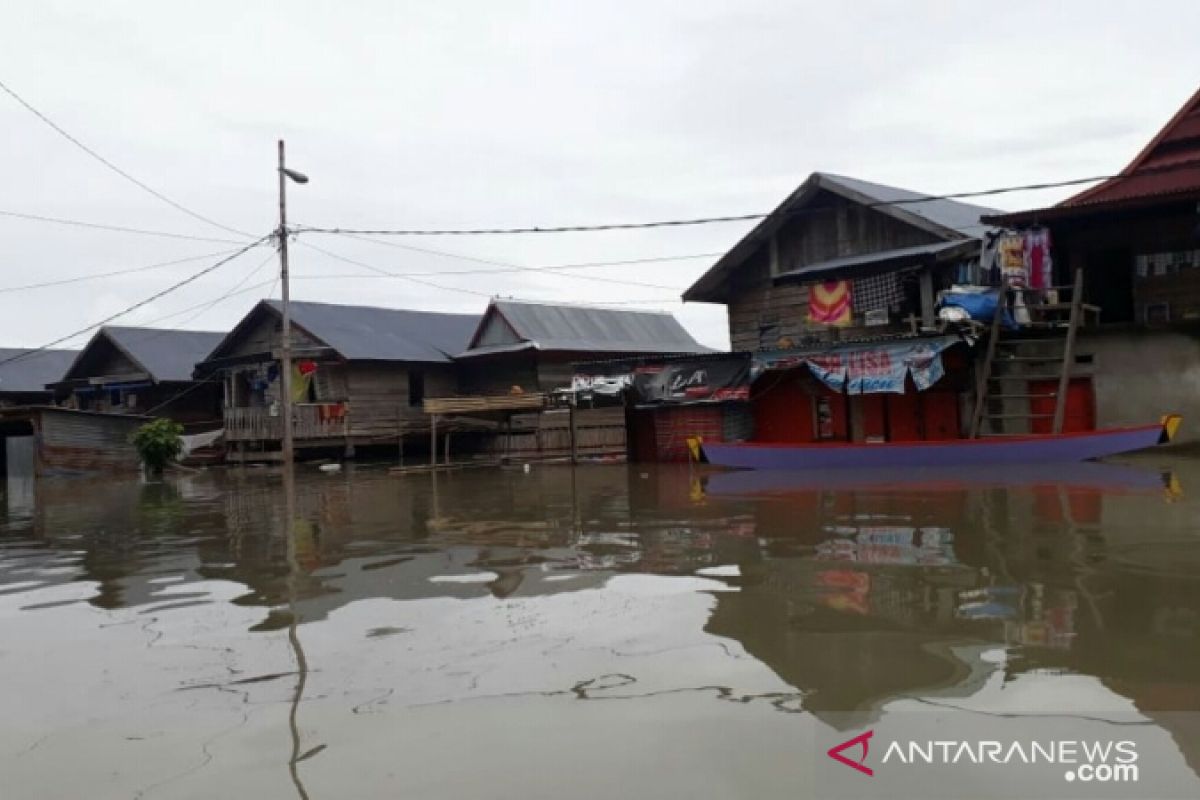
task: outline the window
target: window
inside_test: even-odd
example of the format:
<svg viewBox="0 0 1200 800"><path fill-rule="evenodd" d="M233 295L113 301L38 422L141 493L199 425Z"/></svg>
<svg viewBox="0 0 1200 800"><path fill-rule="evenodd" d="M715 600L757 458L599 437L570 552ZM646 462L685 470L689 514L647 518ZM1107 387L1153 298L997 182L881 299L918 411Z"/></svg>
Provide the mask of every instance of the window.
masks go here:
<svg viewBox="0 0 1200 800"><path fill-rule="evenodd" d="M422 404L425 397L425 389L424 372L413 370L408 372L408 383L409 405L414 407Z"/></svg>

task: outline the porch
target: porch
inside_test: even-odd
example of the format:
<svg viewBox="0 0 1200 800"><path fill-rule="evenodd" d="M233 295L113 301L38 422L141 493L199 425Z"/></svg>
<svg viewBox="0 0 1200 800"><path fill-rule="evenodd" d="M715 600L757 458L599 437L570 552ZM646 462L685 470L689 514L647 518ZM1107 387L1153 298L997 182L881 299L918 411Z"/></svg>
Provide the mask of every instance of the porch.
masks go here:
<svg viewBox="0 0 1200 800"><path fill-rule="evenodd" d="M338 439L346 439L350 434L350 409L347 403L305 403L293 405L293 437L298 442ZM226 442L277 442L282 439L283 429L281 412L277 406L227 408L223 411Z"/></svg>

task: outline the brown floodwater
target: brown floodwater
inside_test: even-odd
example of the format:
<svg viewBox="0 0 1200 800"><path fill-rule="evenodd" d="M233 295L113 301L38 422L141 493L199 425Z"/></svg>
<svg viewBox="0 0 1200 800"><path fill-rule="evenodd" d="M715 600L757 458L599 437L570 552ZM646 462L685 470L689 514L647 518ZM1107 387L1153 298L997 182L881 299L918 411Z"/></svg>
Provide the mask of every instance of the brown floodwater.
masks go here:
<svg viewBox="0 0 1200 800"><path fill-rule="evenodd" d="M1155 456L1126 462L968 474L817 476L695 472L685 467L555 466L400 476L368 464L329 473L301 465L290 488L276 469L216 469L154 483L120 479L7 480L0 510L0 798L416 798L1199 797L1200 785L1200 460ZM1137 780L1089 777L1060 749L1063 742L1120 742L1136 754ZM1055 763L971 756L980 741L1060 747ZM867 756L855 745L843 754L875 774L834 761L825 751L869 731ZM945 740L953 759L930 764L917 756ZM1127 763L1110 753L1087 762Z"/></svg>

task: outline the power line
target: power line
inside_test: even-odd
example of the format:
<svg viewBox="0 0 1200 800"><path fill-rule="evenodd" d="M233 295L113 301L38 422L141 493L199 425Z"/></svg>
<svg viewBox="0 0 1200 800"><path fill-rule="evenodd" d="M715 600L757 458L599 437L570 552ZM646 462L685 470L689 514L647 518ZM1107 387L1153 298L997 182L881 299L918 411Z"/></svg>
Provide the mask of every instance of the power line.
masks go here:
<svg viewBox="0 0 1200 800"><path fill-rule="evenodd" d="M0 81L0 88L35 116L68 141L126 180L154 197L181 212L195 219L228 232L234 233L246 238L252 238L252 235L218 222L188 208L151 187L127 172L86 145L28 102L2 81Z"/></svg>
<svg viewBox="0 0 1200 800"><path fill-rule="evenodd" d="M416 247L389 242L377 242L377 243L428 254L474 262L499 267L492 270L474 270L446 271L431 273L394 273L409 276L479 275L509 273L536 273L555 274L563 268L559 266L530 267L518 265L508 262ZM582 275L562 275L573 279L632 286L670 291L682 291L682 287L674 287L637 281ZM365 237L355 235L347 237L367 241L376 241Z"/></svg>
<svg viewBox="0 0 1200 800"><path fill-rule="evenodd" d="M384 277L405 280L445 291L484 297L490 300L502 296L497 293L490 293L445 285L412 277L410 274L392 272L357 260L345 257L303 241L299 241L301 245L340 261L365 268L373 272L375 276L349 275L293 275L293 280L312 279L316 280L373 277ZM668 300L635 300L598 303L575 303L581 305L661 305L665 303L679 302L673 298Z"/></svg>
<svg viewBox="0 0 1200 800"><path fill-rule="evenodd" d="M558 226L471 228L461 229L362 229L335 227L331 228L307 226L296 227L297 232L308 232L366 236L466 236L594 232L692 226L761 220L774 212L755 213L637 222ZM1117 175L1101 175L1050 182L1044 182L934 195L926 195L889 201L873 201L862 203L863 207L872 208L914 205L942 200L954 200L998 195L1017 192L1069 187L1103 181L1126 179L1131 176ZM808 213L828 211L826 209L808 209ZM1180 168L1168 167L1160 171Z"/></svg>
<svg viewBox="0 0 1200 800"><path fill-rule="evenodd" d="M404 273L415 276L473 275L500 274L510 272L550 272L621 266L632 266L656 263L716 258L725 254L718 252L648 257L622 260L523 266L451 252L412 246L361 235L342 233L343 237L385 246L443 257L501 267L493 270L459 270L415 273ZM325 231L309 231L321 233Z"/></svg>
<svg viewBox="0 0 1200 800"><path fill-rule="evenodd" d="M199 236L177 233L127 227L33 214L0 210L0 215L13 218L95 229L175 239L241 245L242 241L238 240Z"/></svg>
<svg viewBox="0 0 1200 800"><path fill-rule="evenodd" d="M233 250L222 251L138 267L99 273L94 273L38 283L7 287L0 287L0 293L8 293L59 286L94 280L155 270L186 263L218 257L234 252Z"/></svg>
<svg viewBox="0 0 1200 800"><path fill-rule="evenodd" d="M31 356L100 327L156 300L212 272L240 256L270 237L264 236L246 245L230 255L178 282L116 313L48 343L0 361L0 366Z"/></svg>
<svg viewBox="0 0 1200 800"><path fill-rule="evenodd" d="M418 284L448 292L456 292L484 297L489 299L493 296L488 293L457 287L447 286L407 275L390 271L334 253L307 242L299 241L301 245L339 261L365 268L375 273L382 275L409 281Z"/></svg>
<svg viewBox="0 0 1200 800"><path fill-rule="evenodd" d="M154 331L148 336L136 341L146 341L164 333L180 329L212 308L229 298L255 289L270 283L273 279L254 284L243 289L246 283L257 274L269 263L275 259L275 254L273 253L254 267L228 291L212 300L208 300L176 311L164 316L145 322L141 323L139 327L149 327L170 319L178 317L193 311L198 312L170 328Z"/></svg>

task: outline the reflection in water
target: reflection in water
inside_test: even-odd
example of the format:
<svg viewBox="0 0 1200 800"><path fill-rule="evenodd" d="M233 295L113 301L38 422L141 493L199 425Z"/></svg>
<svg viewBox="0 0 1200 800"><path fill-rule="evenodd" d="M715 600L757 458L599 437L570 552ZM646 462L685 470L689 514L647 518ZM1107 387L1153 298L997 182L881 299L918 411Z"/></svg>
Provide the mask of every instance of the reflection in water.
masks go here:
<svg viewBox="0 0 1200 800"><path fill-rule="evenodd" d="M572 753L629 745L623 763L638 764L669 738L684 753L731 747L747 765L737 780L701 776L721 759L698 757L672 768L696 775L695 794L777 794L800 778L787 758L770 755L803 724L861 729L908 701L937 707L956 726L1032 695L1043 698L1004 714L1054 712L1070 718L1084 701L1097 719L1133 714L1173 737L1181 762L1200 770L1200 727L1200 660L1200 545L1196 533L1197 500L1178 491L1200 477L1200 463L1179 461L1176 481L1147 466L1088 465L1064 477L1040 470L983 474L823 477L628 467L548 468L398 477L361 465L333 477L302 466L294 477L274 470L217 470L164 483L47 481L35 485L31 501L10 501L0 517L0 665L14 680L0 694L37 698L0 737L0 763L30 797L52 779L63 795L97 780L101 796L189 795L215 763L230 786L277 796L277 779L258 770L287 716L289 789L299 796L380 794L403 771L415 796L541 795L534 774L574 781ZM620 793L652 794L661 763L647 762L646 771L593 784ZM108 760L130 763L134 751L88 751L81 742L108 741L151 754L114 778ZM506 769L530 758L533 739L545 753L535 767ZM74 777L47 769L56 759L77 763ZM42 653L38 668L13 655L19 651ZM308 731L321 730L321 743L303 740L301 715ZM1088 700L1058 700L1070 686ZM567 795L593 792L583 779Z"/></svg>
<svg viewBox="0 0 1200 800"><path fill-rule="evenodd" d="M315 754L315 750L301 756L301 735L297 720L307 681L309 668L306 655L299 637L300 612L297 607L297 581L302 577L298 553L298 539L306 525L296 517L294 465L289 463L282 467L284 494L284 507L282 532L286 542L288 571L288 610L289 614L288 639L295 659L297 679L290 707L288 720L291 737L291 753L288 763L290 777L298 795L303 800L308 800L309 796L300 777L298 765L301 760ZM316 536L306 537L315 540Z"/></svg>

